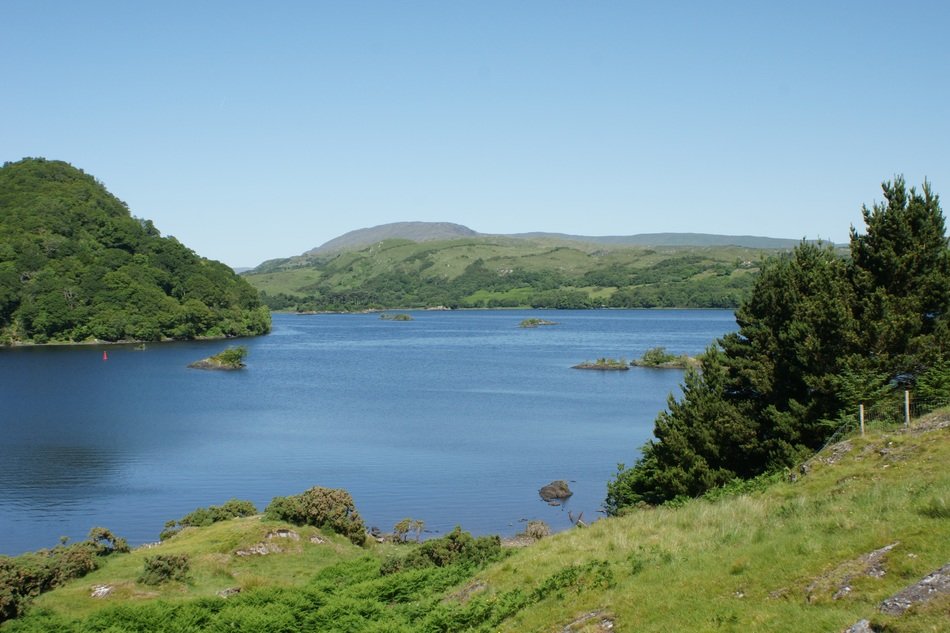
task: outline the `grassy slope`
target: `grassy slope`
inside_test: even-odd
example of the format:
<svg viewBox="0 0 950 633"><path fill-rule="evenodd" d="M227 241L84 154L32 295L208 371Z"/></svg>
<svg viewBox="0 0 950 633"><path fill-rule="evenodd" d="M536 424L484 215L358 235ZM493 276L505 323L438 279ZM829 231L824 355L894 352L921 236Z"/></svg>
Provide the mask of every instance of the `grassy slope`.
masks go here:
<svg viewBox="0 0 950 633"><path fill-rule="evenodd" d="M492 591L502 592L529 582L567 563L603 558L618 570L615 587L527 609L500 629L508 631L544 630L553 623L569 622L584 612L604 609L614 619L618 630L655 631L687 630L692 631L840 631L863 617L890 623L893 631L946 631L950 595L915 616L897 620L877 614L878 603L950 561L950 431L946 428L923 434L905 434L852 440L850 450L833 465L816 460L810 473L795 483L779 483L764 493L726 499L716 503L694 501L681 508L656 508L614 521L601 521L584 532L575 531L542 543L482 575ZM885 558L885 575L879 578L863 575L860 557L892 543L899 543ZM832 599L848 575L854 575L851 593L838 600Z"/></svg>
<svg viewBox="0 0 950 633"><path fill-rule="evenodd" d="M315 283L324 282L336 289L357 288L367 279L394 270L418 271L423 278L443 277L450 280L460 276L470 264L481 258L493 270L521 269L528 271L556 270L569 276L580 276L587 272L618 265L635 269L644 269L660 262L694 256L700 256L710 268L718 264L734 267L737 262L750 262L754 266L739 267L733 274L744 275L757 271L753 264L770 251L731 247L657 247L653 248L597 245L546 240L527 240L481 237L475 238L417 243L402 240L389 240L358 251L350 251L323 258L298 257L261 266L261 271L243 275L253 286L272 295L280 293L303 296ZM421 267L423 261L432 262L431 266Z"/></svg>
<svg viewBox="0 0 950 633"><path fill-rule="evenodd" d="M431 616L437 613L472 613L445 630L466 630L458 622L477 624L476 630L525 631L598 631L605 618L619 631L839 631L865 617L893 632L947 631L950 597L946 596L899 619L877 613L878 603L950 561L950 427L925 432L877 434L832 447L811 462L808 474L755 493L715 501L695 500L681 507L643 510L547 538L475 574L408 576L394 584L373 580L372 559L385 556L392 546L361 550L336 537L323 546L307 542L313 528L296 528L302 537L294 552L246 559L232 555L235 550L260 541L271 525L252 517L185 531L156 550L141 550L110 560L103 569L37 599L37 613L50 612L81 618L110 604L152 604L154 597L181 603L236 585L245 589L241 605L253 604L260 613L279 611L263 588L272 585L303 587L319 571L340 562L355 569L349 581L344 571L335 583L350 593L333 608L346 610L349 624L337 630L361 630L364 616L387 622L387 610L409 622L400 628L375 625L365 630L440 630ZM190 584L175 583L156 590L134 583L144 557L157 551L190 553L194 570ZM883 558L884 576L867 576L861 556L897 542ZM314 613L314 585L286 610ZM90 587L99 584L116 584L117 594L102 601L89 598ZM42 617L23 619L24 630L42 630ZM549 591L552 580L573 574L573 580ZM839 600L832 597L845 582L852 590ZM407 594L396 598L394 586Z"/></svg>

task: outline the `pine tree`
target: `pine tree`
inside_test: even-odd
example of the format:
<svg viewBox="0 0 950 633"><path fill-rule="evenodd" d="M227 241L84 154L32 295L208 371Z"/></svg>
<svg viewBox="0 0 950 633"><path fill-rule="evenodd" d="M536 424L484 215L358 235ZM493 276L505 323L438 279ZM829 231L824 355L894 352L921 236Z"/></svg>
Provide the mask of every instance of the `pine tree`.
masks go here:
<svg viewBox="0 0 950 633"><path fill-rule="evenodd" d="M938 199L926 181L919 194L913 187L907 191L903 177L882 184L885 201L862 209L867 232L862 235L851 229L852 281L857 294L855 310L860 322L861 341L870 370L884 372L892 378L917 375L948 355L947 321L950 310L950 254L945 233L945 223Z"/></svg>
<svg viewBox="0 0 950 633"><path fill-rule="evenodd" d="M821 447L844 414L858 400L883 397L897 382L919 380L922 390L932 394L950 393L950 257L940 202L926 181L919 194L899 177L883 186L886 203L862 208L867 234L852 229L850 263L828 246L802 243L789 255L770 259L763 267L750 296L735 312L739 331L721 338L703 361L702 372L687 372L681 400L672 399L655 422L654 437L643 449L642 459L630 469L620 467L615 480L608 485L607 510L613 512L637 503L659 503L681 496L694 496L737 477L745 478L793 464L805 454Z"/></svg>

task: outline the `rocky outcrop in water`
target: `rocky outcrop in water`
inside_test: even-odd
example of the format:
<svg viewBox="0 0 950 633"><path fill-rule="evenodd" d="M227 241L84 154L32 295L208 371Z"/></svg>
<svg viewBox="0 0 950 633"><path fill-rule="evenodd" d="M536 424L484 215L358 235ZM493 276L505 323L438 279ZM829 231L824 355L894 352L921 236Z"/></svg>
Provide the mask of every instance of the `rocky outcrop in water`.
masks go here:
<svg viewBox="0 0 950 633"><path fill-rule="evenodd" d="M556 501L561 501L570 497L573 493L569 488L568 483L563 480L556 480L544 486L539 490L539 494L542 499L547 502Z"/></svg>

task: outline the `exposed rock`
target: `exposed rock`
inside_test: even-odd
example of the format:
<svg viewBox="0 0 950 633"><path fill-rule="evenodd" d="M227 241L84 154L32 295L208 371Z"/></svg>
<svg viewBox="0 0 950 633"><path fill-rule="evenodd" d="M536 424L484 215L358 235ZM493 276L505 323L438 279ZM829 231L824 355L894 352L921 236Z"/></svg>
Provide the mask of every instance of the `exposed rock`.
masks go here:
<svg viewBox="0 0 950 633"><path fill-rule="evenodd" d="M503 548L516 548L527 547L537 542L537 540L524 534L519 534L514 536L501 539L501 544Z"/></svg>
<svg viewBox="0 0 950 633"><path fill-rule="evenodd" d="M829 455L825 456L822 460L827 464L831 465L838 462L852 451L853 445L850 440L845 440L836 444L832 447Z"/></svg>
<svg viewBox="0 0 950 633"><path fill-rule="evenodd" d="M695 368L701 367L701 360L687 355L684 355L668 361L657 363L647 362L641 359L636 359L630 362L631 366L649 369L677 369L682 370L690 367Z"/></svg>
<svg viewBox="0 0 950 633"><path fill-rule="evenodd" d="M215 594L222 598L227 598L241 593L241 587L231 587L219 591Z"/></svg>
<svg viewBox="0 0 950 633"><path fill-rule="evenodd" d="M950 428L950 414L944 413L932 413L918 420L913 421L912 426L907 431L914 433L927 432L935 429L946 428Z"/></svg>
<svg viewBox="0 0 950 633"><path fill-rule="evenodd" d="M298 541L300 538L299 534L292 530L283 528L281 528L274 531L268 532L264 537L268 539L283 538Z"/></svg>
<svg viewBox="0 0 950 633"><path fill-rule="evenodd" d="M156 542L145 543L133 548L136 549L152 549L158 547L162 545L161 540Z"/></svg>
<svg viewBox="0 0 950 633"><path fill-rule="evenodd" d="M787 587L783 587L772 591L768 594L768 599L780 599L784 598L788 595L789 591Z"/></svg>
<svg viewBox="0 0 950 633"><path fill-rule="evenodd" d="M920 581L882 602L880 609L883 613L891 615L900 615L913 605L930 600L938 596L950 594L950 562L938 570L930 574Z"/></svg>
<svg viewBox="0 0 950 633"><path fill-rule="evenodd" d="M561 630L561 633L577 633L584 631L605 632L614 630L614 619L605 610L598 610L583 614L565 625Z"/></svg>
<svg viewBox="0 0 950 633"><path fill-rule="evenodd" d="M548 502L558 500L568 499L573 494L565 480L556 480L544 486L539 491L540 498Z"/></svg>
<svg viewBox="0 0 950 633"><path fill-rule="evenodd" d="M875 633L873 629L871 628L870 623L867 619L863 619L853 625L844 631L843 633Z"/></svg>
<svg viewBox="0 0 950 633"><path fill-rule="evenodd" d="M839 600L849 595L852 591L851 583L853 579L862 576L867 576L879 578L885 575L884 561L885 555L897 546L900 542L895 542L858 558L841 564L836 568L813 581L806 589L806 597L809 602L813 602L832 591L832 600Z"/></svg>
<svg viewBox="0 0 950 633"><path fill-rule="evenodd" d="M90 594L92 598L100 599L109 596L113 592L114 588L109 585L95 585L92 589L91 594Z"/></svg>
<svg viewBox="0 0 950 633"><path fill-rule="evenodd" d="M260 542L246 549L242 549L235 551L235 555L243 557L250 556L262 556L274 553L280 553L282 550L279 545L272 543L268 543Z"/></svg>
<svg viewBox="0 0 950 633"><path fill-rule="evenodd" d="M586 370L609 371L627 371L631 368L626 361L609 358L600 358L596 361L585 361L579 364L572 366L572 368Z"/></svg>
<svg viewBox="0 0 950 633"><path fill-rule="evenodd" d="M309 538L309 542L315 544L323 544L328 543L326 539L318 535L314 535Z"/></svg>

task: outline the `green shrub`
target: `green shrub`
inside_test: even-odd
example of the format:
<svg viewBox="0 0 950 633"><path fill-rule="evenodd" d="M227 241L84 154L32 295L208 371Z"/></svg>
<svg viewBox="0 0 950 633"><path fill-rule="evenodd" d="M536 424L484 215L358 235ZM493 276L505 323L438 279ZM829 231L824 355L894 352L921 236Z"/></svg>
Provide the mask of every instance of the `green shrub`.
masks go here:
<svg viewBox="0 0 950 633"><path fill-rule="evenodd" d="M550 528L544 521L538 520L529 521L525 530L525 536L539 540L552 534Z"/></svg>
<svg viewBox="0 0 950 633"><path fill-rule="evenodd" d="M420 541L424 526L424 521L408 518L404 518L396 524L393 529L394 540L398 542L404 543L408 541L409 533L414 532L416 542Z"/></svg>
<svg viewBox="0 0 950 633"><path fill-rule="evenodd" d="M715 501L726 498L761 492L769 488L783 479L785 475L780 471L774 471L761 474L750 479L746 479L736 478L729 482L716 488L711 489L703 494L702 498L708 501Z"/></svg>
<svg viewBox="0 0 950 633"><path fill-rule="evenodd" d="M480 566L499 559L503 555L499 536L486 536L475 538L468 532L463 532L458 525L452 532L443 537L426 541L404 556L394 556L383 562L379 571L384 575L411 569L420 569L428 567L444 567L455 564Z"/></svg>
<svg viewBox="0 0 950 633"><path fill-rule="evenodd" d="M160 535L161 541L172 537L185 527L205 527L217 522L235 518L251 516L258 513L256 508L251 501L232 499L220 506L210 506L206 508L200 507L180 519L167 521L164 528Z"/></svg>
<svg viewBox="0 0 950 633"><path fill-rule="evenodd" d="M230 347L212 357L226 367L243 367L244 363L243 362L247 355L247 348L244 346L239 346L235 347Z"/></svg>
<svg viewBox="0 0 950 633"><path fill-rule="evenodd" d="M86 540L68 545L64 542L51 549L28 553L15 557L0 556L0 622L17 617L21 614L31 599L72 579L81 577L99 567L101 557L117 552L129 552L126 540L116 537L108 529L96 527L91 530Z"/></svg>
<svg viewBox="0 0 950 633"><path fill-rule="evenodd" d="M266 516L271 519L285 521L301 525L310 525L328 529L338 534L345 536L354 544L362 546L366 540L366 530L364 522L358 513L351 495L346 490L314 487L299 495L284 497L275 497L265 511Z"/></svg>
<svg viewBox="0 0 950 633"><path fill-rule="evenodd" d="M678 357L666 351L665 347L660 346L649 349L642 355L641 360L642 363L648 365L659 365L675 361Z"/></svg>
<svg viewBox="0 0 950 633"><path fill-rule="evenodd" d="M145 558L143 573L137 578L138 582L149 585L156 585L171 581L186 581L189 565L188 557L184 554L159 554Z"/></svg>

